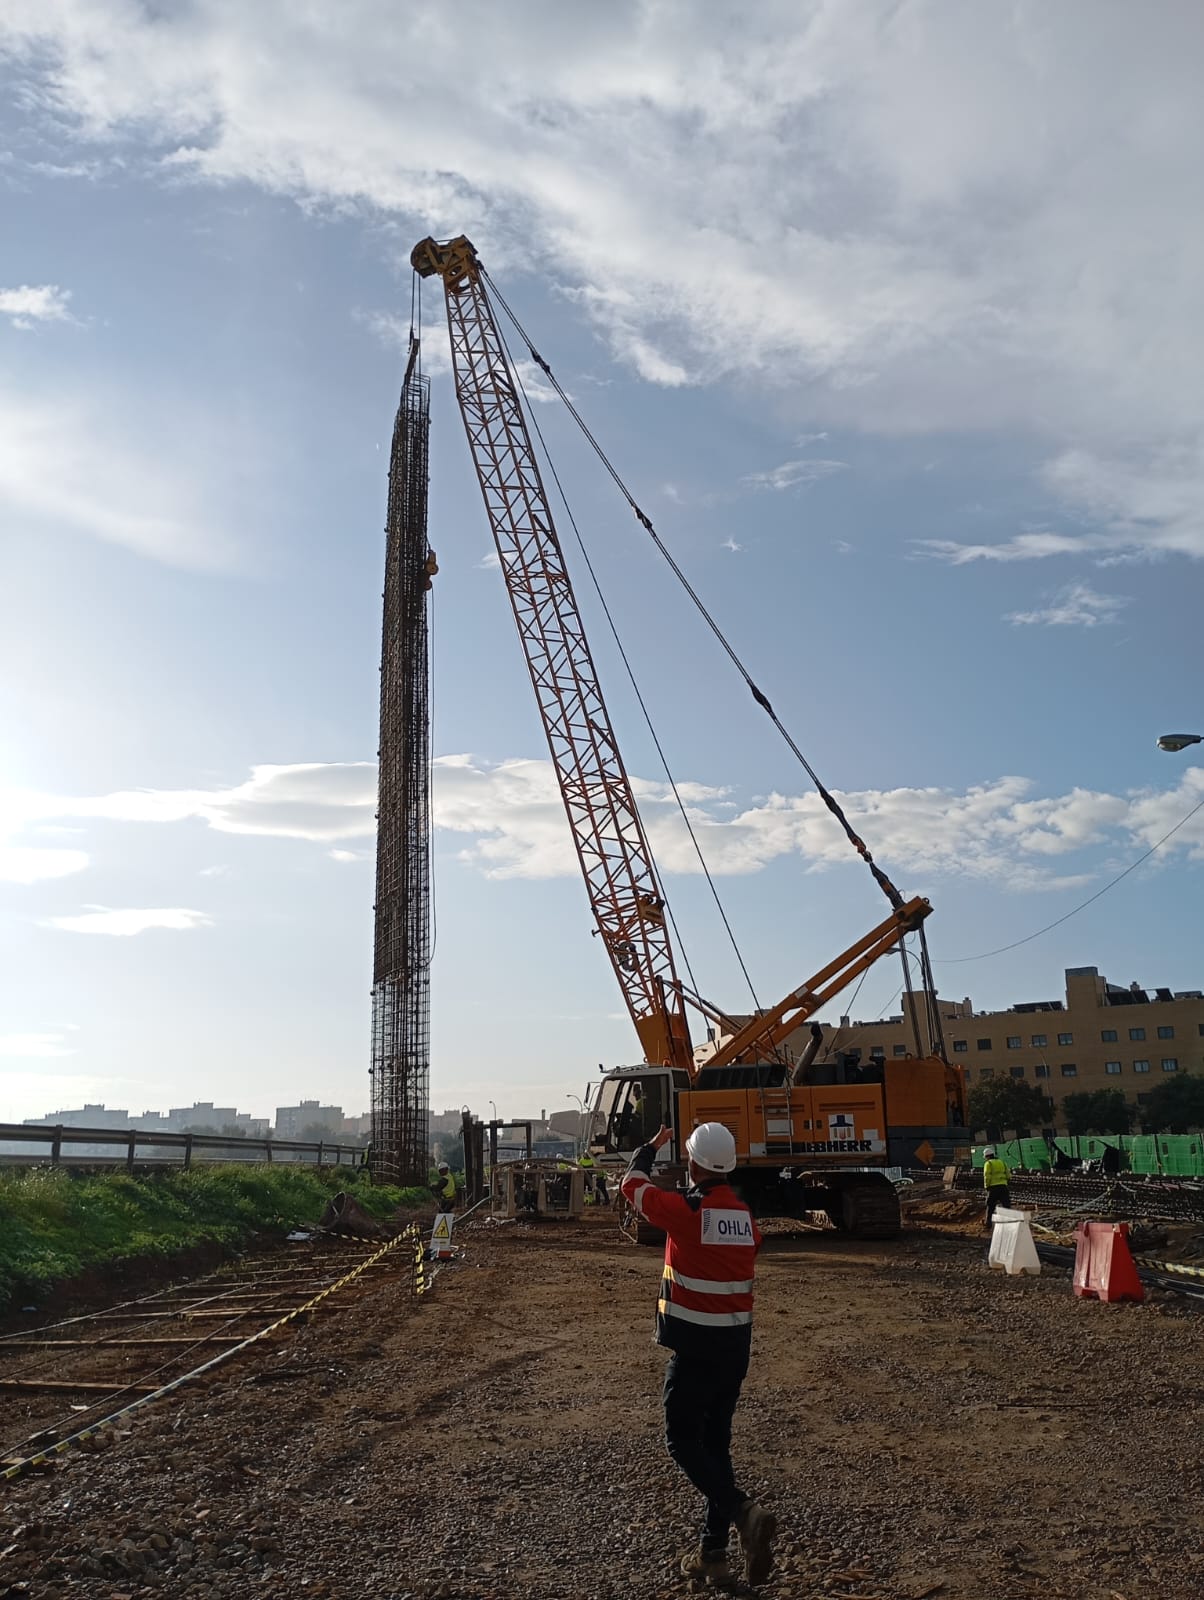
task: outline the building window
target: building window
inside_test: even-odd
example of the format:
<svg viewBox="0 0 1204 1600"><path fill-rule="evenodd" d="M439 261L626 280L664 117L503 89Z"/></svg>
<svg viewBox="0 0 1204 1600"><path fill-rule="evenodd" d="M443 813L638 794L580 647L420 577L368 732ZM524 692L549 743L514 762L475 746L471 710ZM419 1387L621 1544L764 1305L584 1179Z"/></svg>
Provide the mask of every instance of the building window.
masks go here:
<svg viewBox="0 0 1204 1600"><path fill-rule="evenodd" d="M966 1052L968 1048L968 1044L966 1040L959 1040L955 1039L953 1042L953 1050L958 1053L962 1053Z"/></svg>
<svg viewBox="0 0 1204 1600"><path fill-rule="evenodd" d="M1128 1032L1130 1041L1144 1041L1146 1036L1145 1028L1130 1028Z"/></svg>
<svg viewBox="0 0 1204 1600"><path fill-rule="evenodd" d="M1148 1103L1149 1097L1149 1093L1142 1093L1138 1092L1135 1097L1138 1104L1141 1105Z"/></svg>
<svg viewBox="0 0 1204 1600"><path fill-rule="evenodd" d="M892 1052L895 1057L901 1057L906 1055L907 1051L906 1045L902 1044L895 1044L892 1048Z"/></svg>
<svg viewBox="0 0 1204 1600"><path fill-rule="evenodd" d="M1108 1075L1120 1075L1122 1071L1122 1063L1119 1061L1105 1061L1105 1073Z"/></svg>
<svg viewBox="0 0 1204 1600"><path fill-rule="evenodd" d="M1050 1076L1050 1067L1046 1064L1039 1064L1034 1067L1034 1077L1038 1079L1048 1079Z"/></svg>
<svg viewBox="0 0 1204 1600"><path fill-rule="evenodd" d="M1007 1039L1007 1049L1018 1049L1022 1048L1022 1040L1020 1036L1009 1036Z"/></svg>
<svg viewBox="0 0 1204 1600"><path fill-rule="evenodd" d="M1147 1060L1134 1059L1133 1064L1133 1069L1136 1074L1145 1074L1150 1072L1150 1062Z"/></svg>
<svg viewBox="0 0 1204 1600"><path fill-rule="evenodd" d="M994 1070L988 1067L980 1069L980 1076L984 1079L989 1079L994 1077Z"/></svg>
<svg viewBox="0 0 1204 1600"><path fill-rule="evenodd" d="M1013 1079L1024 1079L1026 1072L1025 1066L1017 1066L1010 1069L1010 1074Z"/></svg>
<svg viewBox="0 0 1204 1600"><path fill-rule="evenodd" d="M870 1052L870 1059L873 1061L882 1061L885 1055L884 1046L872 1046Z"/></svg>
<svg viewBox="0 0 1204 1600"><path fill-rule="evenodd" d="M979 1038L977 1041L977 1050L981 1052L992 1050L992 1040L989 1038Z"/></svg>
<svg viewBox="0 0 1204 1600"><path fill-rule="evenodd" d="M1118 1032L1114 1029L1106 1029L1101 1031L1101 1042L1118 1042Z"/></svg>
<svg viewBox="0 0 1204 1600"><path fill-rule="evenodd" d="M1077 1065L1072 1063L1063 1063L1060 1067L1061 1076L1065 1078L1072 1078L1077 1077Z"/></svg>
<svg viewBox="0 0 1204 1600"><path fill-rule="evenodd" d="M1057 1037L1058 1046L1069 1046L1073 1044L1073 1033L1059 1033Z"/></svg>
<svg viewBox="0 0 1204 1600"><path fill-rule="evenodd" d="M1157 1027L1157 1037L1161 1040L1168 1040L1175 1038L1175 1030L1173 1026L1167 1025L1163 1025Z"/></svg>
<svg viewBox="0 0 1204 1600"><path fill-rule="evenodd" d="M1035 1048L1044 1048L1048 1042L1045 1034L1033 1034L1031 1037L1031 1045Z"/></svg>
<svg viewBox="0 0 1204 1600"><path fill-rule="evenodd" d="M1161 1065L1163 1073L1174 1073L1178 1071L1178 1062L1177 1058L1162 1058Z"/></svg>

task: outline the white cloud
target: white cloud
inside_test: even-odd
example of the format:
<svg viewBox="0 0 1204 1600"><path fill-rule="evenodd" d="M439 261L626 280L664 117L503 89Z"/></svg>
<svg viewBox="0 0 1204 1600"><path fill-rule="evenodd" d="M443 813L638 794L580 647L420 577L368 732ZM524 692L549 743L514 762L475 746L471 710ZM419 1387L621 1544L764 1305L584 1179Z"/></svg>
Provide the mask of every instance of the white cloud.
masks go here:
<svg viewBox="0 0 1204 1600"><path fill-rule="evenodd" d="M85 402L71 395L0 386L0 504L10 524L15 517L38 526L63 526L174 565L207 569L230 561L230 543L201 511L191 490L183 454L130 443L139 436L140 426L118 415L120 406Z"/></svg>
<svg viewBox="0 0 1204 1600"><path fill-rule="evenodd" d="M1074 583L1055 593L1047 606L1034 611L1008 613L1004 619L1016 625L1067 626L1091 627L1115 622L1121 609L1129 602L1129 597L1099 594L1087 583Z"/></svg>
<svg viewBox="0 0 1204 1600"><path fill-rule="evenodd" d="M0 843L0 881L29 884L49 879L64 877L84 870L89 864L89 854L80 850L53 849Z"/></svg>
<svg viewBox="0 0 1204 1600"><path fill-rule="evenodd" d="M37 1060L69 1056L75 1053L74 1047L70 1045L62 1031L47 1032L11 1033L0 1036L0 1058Z"/></svg>
<svg viewBox="0 0 1204 1600"><path fill-rule="evenodd" d="M817 482L847 468L848 464L837 460L811 459L798 459L785 462L767 471L749 474L740 479L743 484L756 490L782 491L799 485Z"/></svg>
<svg viewBox="0 0 1204 1600"><path fill-rule="evenodd" d="M917 556L945 560L954 565L964 565L974 561L1009 562L1046 559L1053 556L1082 554L1088 546L1082 538L1045 531L1029 531L997 544L963 544L955 541L928 539L914 541Z"/></svg>
<svg viewBox="0 0 1204 1600"><path fill-rule="evenodd" d="M115 909L95 906L76 916L58 916L45 919L42 925L64 931L122 937L131 937L153 929L184 931L212 926L212 921L205 913L187 908Z"/></svg>
<svg viewBox="0 0 1204 1600"><path fill-rule="evenodd" d="M0 793L0 816L11 833L24 824L65 817L116 822L155 824L200 820L219 833L269 836L328 842L371 836L375 833L376 763L313 763L255 766L246 782L226 788L185 790L134 789L93 796L75 797L15 790ZM225 866L201 868L203 877L226 871ZM72 855L77 852L31 852L31 854Z"/></svg>
<svg viewBox="0 0 1204 1600"><path fill-rule="evenodd" d="M1204 269L1204 216L1195 201L1204 112L1198 86L1199 23L1195 6L964 6L956 0L835 6L767 0L733 27L727 9L626 1L586 10L535 0L504 9L469 0L451 27L436 0L296 8L282 0L148 9L129 0L58 0L12 9L0 27L27 102L78 134L64 161L113 149L165 158L171 181L249 182L320 208L443 236L466 229L500 276L537 270L586 311L618 357L648 381L669 385L742 379L777 394L818 432L837 425L896 434L1001 429L1036 439L1083 542L1204 554L1204 327L1197 310Z"/></svg>
<svg viewBox="0 0 1204 1600"><path fill-rule="evenodd" d="M542 370L534 361L524 359L515 361L515 372L521 387L521 391L529 402L542 404L553 403L560 403L560 397L549 382ZM566 390L569 400L573 396Z"/></svg>
<svg viewBox="0 0 1204 1600"><path fill-rule="evenodd" d="M38 323L72 321L68 306L72 291L62 289L56 285L23 286L0 290L0 314L8 316L16 328L27 332Z"/></svg>
<svg viewBox="0 0 1204 1600"><path fill-rule="evenodd" d="M1154 843L1204 796L1204 768L1188 767L1170 790L1112 794L1076 788L1060 796L1034 797L1031 779L1007 775L958 791L934 787L836 792L854 828L870 841L876 857L899 872L974 877L1012 888L1062 888L1089 881L1099 865L1093 860L1076 862L1071 873L1052 874L1049 862L1096 846L1126 853ZM131 791L76 799L26 794L7 797L14 817L73 816L145 824L201 820L216 831L313 841L339 862L371 859L371 850L343 842L374 837L377 769L366 763L258 766L244 785L209 791ZM465 838L459 859L495 878L573 877L578 869L552 765L547 760L513 759L494 764L463 754L439 756L432 764L435 827ZM678 787L712 872L729 876L759 872L773 861L791 856L815 871L856 863L847 841L816 794L773 795L747 803L725 788L687 780ZM636 776L632 784L657 861L667 873L693 874L701 870L669 785ZM200 912L127 912L90 908L87 915L54 922L81 931L129 932L121 920L149 916L204 917ZM1204 814L1183 827L1166 849L1204 860Z"/></svg>
<svg viewBox="0 0 1204 1600"><path fill-rule="evenodd" d="M1176 788L1164 794L1113 795L1076 789L1063 796L1031 799L1032 781L1018 777L999 778L959 793L940 788L850 792L838 795L855 829L870 841L876 857L898 871L986 879L1009 889L1064 889L1092 881L1096 863L1078 864L1073 872L1052 874L1049 859L1102 845L1129 851L1153 843L1204 795L1204 769L1188 769ZM571 876L578 870L552 769L547 761L507 761L493 768L464 755L436 760L434 786L436 825L471 837L460 858L497 878ZM686 784L681 791L710 870L720 876L756 873L783 856L799 859L815 871L856 863L848 843L817 795L771 796L749 806L732 808L725 790ZM701 869L667 785L632 780L656 860L666 873L695 874ZM1196 818L1167 846L1204 860L1204 818Z"/></svg>
<svg viewBox="0 0 1204 1600"><path fill-rule="evenodd" d="M428 377L441 377L452 372L451 352L446 322L441 314L429 315L424 308L420 344L420 368ZM403 355L408 355L411 325L408 317L385 311L366 311L357 309L351 313L355 321L366 327L382 345Z"/></svg>
<svg viewBox="0 0 1204 1600"><path fill-rule="evenodd" d="M722 542L721 548L725 549L733 553L738 553L745 550L745 546L730 536Z"/></svg>

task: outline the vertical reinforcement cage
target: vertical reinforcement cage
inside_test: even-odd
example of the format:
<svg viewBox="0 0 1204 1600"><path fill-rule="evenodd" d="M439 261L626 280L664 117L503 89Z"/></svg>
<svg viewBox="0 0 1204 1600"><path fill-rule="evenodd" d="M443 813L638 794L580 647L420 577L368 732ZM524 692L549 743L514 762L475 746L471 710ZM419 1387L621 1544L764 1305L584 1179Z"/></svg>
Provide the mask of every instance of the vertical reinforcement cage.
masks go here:
<svg viewBox="0 0 1204 1600"><path fill-rule="evenodd" d="M383 1181L404 1184L425 1183L428 1173L429 1057L429 969L431 949L428 596L434 564L427 535L429 384L416 370L417 345L412 345L393 433L389 478L381 665L377 851L371 1054L373 1172Z"/></svg>

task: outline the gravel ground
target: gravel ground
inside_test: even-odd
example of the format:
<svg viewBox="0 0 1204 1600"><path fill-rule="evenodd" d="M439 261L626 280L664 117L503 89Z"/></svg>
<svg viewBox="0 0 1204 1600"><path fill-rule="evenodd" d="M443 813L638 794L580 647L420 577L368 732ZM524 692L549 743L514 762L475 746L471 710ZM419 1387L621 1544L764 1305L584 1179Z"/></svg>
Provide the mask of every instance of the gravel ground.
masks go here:
<svg viewBox="0 0 1204 1600"><path fill-rule="evenodd" d="M262 1595L352 1600L667 1600L690 1593L675 1560L694 1540L700 1504L662 1451L658 1395L665 1355L649 1343L658 1255L622 1244L603 1217L572 1225L464 1227L463 1253L416 1306L394 1285L311 1322L188 1395L151 1409L97 1451L64 1456L53 1473L9 1485L0 1499L0 1596L219 1599ZM758 1593L772 1600L1200 1600L1204 1593L1204 1456L1196 1417L1204 1317L1168 1296L1139 1307L1076 1301L1064 1273L1010 1281L985 1270L982 1237L942 1219L890 1244L855 1244L831 1233L776 1233L761 1258L752 1371L738 1412L734 1450L742 1483L776 1510L781 1528L778 1569Z"/></svg>

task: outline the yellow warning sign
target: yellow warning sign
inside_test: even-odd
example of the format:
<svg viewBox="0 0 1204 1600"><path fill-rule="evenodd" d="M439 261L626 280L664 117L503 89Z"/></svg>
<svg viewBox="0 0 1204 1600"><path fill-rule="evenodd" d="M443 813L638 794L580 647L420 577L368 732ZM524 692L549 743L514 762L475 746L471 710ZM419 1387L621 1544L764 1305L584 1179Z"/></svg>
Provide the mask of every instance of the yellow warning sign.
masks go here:
<svg viewBox="0 0 1204 1600"><path fill-rule="evenodd" d="M451 1241L454 1218L452 1213L438 1213L435 1218L430 1245L430 1255L436 1259L446 1259L452 1256Z"/></svg>
<svg viewBox="0 0 1204 1600"><path fill-rule="evenodd" d="M917 1145L915 1152L915 1159L923 1165L929 1165L933 1161L935 1152L930 1142L926 1139Z"/></svg>

